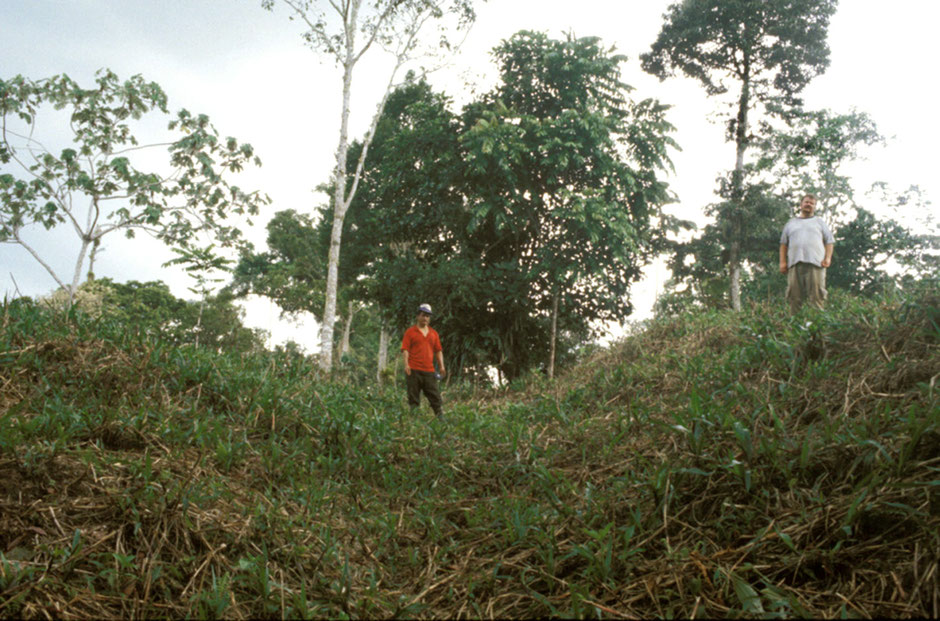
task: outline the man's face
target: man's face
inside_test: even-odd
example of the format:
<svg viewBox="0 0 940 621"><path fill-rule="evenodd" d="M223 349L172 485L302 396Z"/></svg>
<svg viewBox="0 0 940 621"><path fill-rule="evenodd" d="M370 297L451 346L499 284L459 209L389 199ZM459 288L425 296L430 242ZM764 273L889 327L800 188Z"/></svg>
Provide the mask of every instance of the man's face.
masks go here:
<svg viewBox="0 0 940 621"><path fill-rule="evenodd" d="M417 323L419 327L425 327L429 325L431 316L426 313L420 311L417 316Z"/></svg>
<svg viewBox="0 0 940 621"><path fill-rule="evenodd" d="M801 202L800 208L800 212L802 217L807 218L812 217L814 213L816 204L816 200L811 197L804 197Z"/></svg>

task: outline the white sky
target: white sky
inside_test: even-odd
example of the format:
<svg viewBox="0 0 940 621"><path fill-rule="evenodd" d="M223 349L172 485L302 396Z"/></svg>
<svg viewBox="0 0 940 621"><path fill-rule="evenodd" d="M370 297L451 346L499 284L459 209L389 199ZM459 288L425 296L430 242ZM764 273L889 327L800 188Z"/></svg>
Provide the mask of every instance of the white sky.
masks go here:
<svg viewBox="0 0 940 621"><path fill-rule="evenodd" d="M83 84L90 84L97 69L107 67L123 78L137 73L162 85L172 108L207 113L220 133L253 144L264 165L238 179L240 187L265 191L274 202L246 234L263 249L266 221L275 211L291 208L306 212L326 200L312 189L328 178L338 133L341 76L330 61L305 47L300 38L300 25L287 19L287 10L263 11L258 0L1 0L0 5L0 77L6 79L19 74L36 79L64 72ZM938 196L933 150L940 142L940 125L929 67L937 60L935 25L940 17L940 4L933 0L842 0L830 28L831 67L803 93L807 107L845 112L854 107L871 115L889 140L887 148L867 151L867 160L852 168L859 191L882 179L899 190L918 183L935 201ZM461 104L493 85L496 72L488 51L520 29L540 30L559 38L569 30L578 36L597 36L629 57L623 76L638 98L655 97L673 106L670 115L682 152L672 154L677 173L668 180L681 201L670 208L680 216L703 222L702 208L712 202L715 176L733 166L733 152L714 113L725 110L693 81L680 77L663 83L641 71L637 57L650 48L670 0L492 0L478 6L478 20L452 66L431 76L434 84ZM96 274L119 280L165 280L178 297L191 297L183 272L159 267L172 256L160 243L111 237L96 267ZM0 295L41 295L53 290L55 282L21 247L0 244ZM311 322L296 326L278 320L278 309L258 300L248 306L247 324L271 331L273 343L293 339L315 351L315 325ZM379 86L384 84L380 61L361 68L353 87L353 135L361 135L374 110ZM30 237L59 272L70 278L78 245L71 230L37 231ZM637 318L645 317L668 275L661 269L651 269L632 294ZM912 214L890 214L905 220Z"/></svg>

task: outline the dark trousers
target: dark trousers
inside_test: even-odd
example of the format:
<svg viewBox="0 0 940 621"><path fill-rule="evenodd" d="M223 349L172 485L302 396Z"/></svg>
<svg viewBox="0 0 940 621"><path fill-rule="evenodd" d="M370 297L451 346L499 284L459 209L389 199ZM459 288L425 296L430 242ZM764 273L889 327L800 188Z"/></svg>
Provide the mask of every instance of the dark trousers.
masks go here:
<svg viewBox="0 0 940 621"><path fill-rule="evenodd" d="M442 412L442 401L438 381L434 372L425 372L411 369L410 375L406 375L407 387L407 397L409 406L414 409L420 406L420 398L422 391L425 394L433 410L437 416L441 416Z"/></svg>

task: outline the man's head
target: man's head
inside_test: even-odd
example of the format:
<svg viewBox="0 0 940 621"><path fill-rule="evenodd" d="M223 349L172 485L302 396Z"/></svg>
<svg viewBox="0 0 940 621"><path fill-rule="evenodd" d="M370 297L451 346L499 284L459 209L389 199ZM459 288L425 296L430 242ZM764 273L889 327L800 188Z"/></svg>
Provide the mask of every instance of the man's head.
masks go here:
<svg viewBox="0 0 940 621"><path fill-rule="evenodd" d="M811 194L806 194L801 198L800 205L800 215L804 218L811 218L814 214L817 200L815 195Z"/></svg>
<svg viewBox="0 0 940 621"><path fill-rule="evenodd" d="M420 327L424 327L429 325L432 312L431 305L424 303L419 305L418 310L417 323Z"/></svg>

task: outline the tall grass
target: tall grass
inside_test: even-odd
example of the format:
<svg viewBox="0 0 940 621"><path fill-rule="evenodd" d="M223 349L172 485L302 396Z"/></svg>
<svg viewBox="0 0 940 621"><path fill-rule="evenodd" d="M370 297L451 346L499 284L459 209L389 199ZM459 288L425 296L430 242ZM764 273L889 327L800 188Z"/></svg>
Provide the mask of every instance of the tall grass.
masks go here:
<svg viewBox="0 0 940 621"><path fill-rule="evenodd" d="M789 317L773 307L754 307L741 314L701 313L661 322L586 361L565 377L482 399L468 391L450 391L446 424L406 411L402 393L321 380L312 364L282 354L226 355L190 347L176 348L122 327L74 315L64 318L22 302L7 303L0 314L0 616L200 617L360 617L939 616L940 520L940 330L935 291L912 298L869 301L837 295L826 312Z"/></svg>

